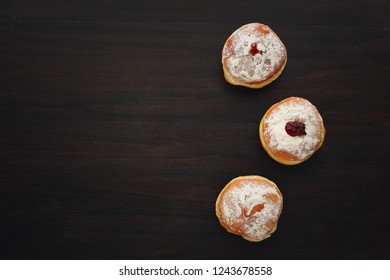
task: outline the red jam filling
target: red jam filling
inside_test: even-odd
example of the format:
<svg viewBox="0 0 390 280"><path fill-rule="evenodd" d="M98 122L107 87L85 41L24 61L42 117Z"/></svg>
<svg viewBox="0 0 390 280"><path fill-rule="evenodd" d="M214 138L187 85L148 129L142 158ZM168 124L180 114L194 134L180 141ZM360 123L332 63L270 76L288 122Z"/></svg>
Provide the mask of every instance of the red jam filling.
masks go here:
<svg viewBox="0 0 390 280"><path fill-rule="evenodd" d="M262 56L263 52L262 50L258 50L257 48L257 44L256 43L252 43L251 45L250 54L253 56L257 54L258 53L260 53Z"/></svg>
<svg viewBox="0 0 390 280"><path fill-rule="evenodd" d="M285 131L286 129L287 134L293 137L297 136L301 136L306 135L305 126L306 125L302 122L294 121L292 122L287 122L285 126Z"/></svg>
<svg viewBox="0 0 390 280"><path fill-rule="evenodd" d="M248 215L247 212L247 208L246 210L245 208L243 213L245 217L249 217L253 215L254 213L259 212L262 210L263 210L264 206L264 204L259 204L257 205L256 205L252 208L250 213Z"/></svg>

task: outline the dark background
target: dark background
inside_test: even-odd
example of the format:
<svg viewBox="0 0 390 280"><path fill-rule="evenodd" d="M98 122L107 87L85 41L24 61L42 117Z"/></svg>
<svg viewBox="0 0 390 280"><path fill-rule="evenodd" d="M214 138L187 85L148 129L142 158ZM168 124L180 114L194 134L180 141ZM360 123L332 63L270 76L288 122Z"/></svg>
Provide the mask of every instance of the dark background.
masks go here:
<svg viewBox="0 0 390 280"><path fill-rule="evenodd" d="M384 0L360 1L270 1L154 1L150 0L134 1L42 1L0 0L0 259L390 259L389 167L390 15L389 2ZM228 233L219 225L214 209L216 197L227 182L238 175L262 175L276 182L284 196L284 207L277 230L272 237L260 243L252 243ZM322 114L327 132L324 145L311 159L297 166L283 166L272 160L262 148L258 135L258 125L263 115L272 104L291 96L308 98ZM283 74L269 86L256 90L233 86L224 81L220 60L223 43L235 29L251 21L268 24L281 38L288 50L288 62Z"/></svg>

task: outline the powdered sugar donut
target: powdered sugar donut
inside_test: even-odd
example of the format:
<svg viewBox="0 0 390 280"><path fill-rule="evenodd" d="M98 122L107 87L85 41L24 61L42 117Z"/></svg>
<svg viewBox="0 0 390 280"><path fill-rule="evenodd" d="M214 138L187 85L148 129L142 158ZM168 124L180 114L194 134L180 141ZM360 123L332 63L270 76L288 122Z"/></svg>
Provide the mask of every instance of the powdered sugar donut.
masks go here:
<svg viewBox="0 0 390 280"><path fill-rule="evenodd" d="M324 141L326 131L324 126L322 117L314 105L304 98L296 97L290 97L272 106L266 113L262 119L260 124L259 131L260 139L263 146L266 151L272 158L281 163L287 165L292 165L301 163L311 157L322 145Z"/></svg>
<svg viewBox="0 0 390 280"><path fill-rule="evenodd" d="M241 176L234 179L225 186L219 195L216 202L216 214L221 224L227 231L237 235L241 235L244 239L255 242L261 241L269 237L277 229L277 223L283 207L283 198L281 193L275 183L263 177L255 175L249 176Z"/></svg>
<svg viewBox="0 0 390 280"><path fill-rule="evenodd" d="M269 27L263 24L257 23L249 23L236 30L227 40L222 51L222 65L225 78L230 84L244 86L252 88L261 88L278 78L285 66L287 61L287 52L285 46L273 30Z"/></svg>

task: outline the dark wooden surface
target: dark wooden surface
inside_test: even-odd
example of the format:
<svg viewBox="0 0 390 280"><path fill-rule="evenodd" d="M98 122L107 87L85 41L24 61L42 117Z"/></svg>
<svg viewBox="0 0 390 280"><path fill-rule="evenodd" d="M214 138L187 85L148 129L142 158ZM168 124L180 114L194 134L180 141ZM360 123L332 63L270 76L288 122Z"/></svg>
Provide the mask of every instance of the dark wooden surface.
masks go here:
<svg viewBox="0 0 390 280"><path fill-rule="evenodd" d="M390 67L390 4L385 0L359 1L151 1L46 1L0 0L0 258L5 259L390 259L389 121ZM285 203L277 232L263 243L252 243L226 232L219 224L214 212L215 199L226 183L238 175L260 174L276 182L284 194ZM299 96L309 99L321 111L327 131L324 147L308 161L298 166L282 166L271 159L260 145L257 129L261 117L272 104L290 96ZM243 24L255 21L265 23L275 30L288 48L288 64L281 77L266 88L254 90L231 86L224 80L220 63L222 46L229 35Z"/></svg>

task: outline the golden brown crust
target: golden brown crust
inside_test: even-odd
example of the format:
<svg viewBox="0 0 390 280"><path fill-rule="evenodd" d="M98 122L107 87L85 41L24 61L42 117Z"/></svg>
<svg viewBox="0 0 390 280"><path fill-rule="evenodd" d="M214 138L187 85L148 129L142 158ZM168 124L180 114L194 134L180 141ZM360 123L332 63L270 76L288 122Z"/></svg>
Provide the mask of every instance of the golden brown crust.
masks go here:
<svg viewBox="0 0 390 280"><path fill-rule="evenodd" d="M226 68L225 64L223 63L222 62L224 76L225 80L229 83L233 85L242 86L250 88L257 89L261 88L269 84L275 80L280 76L284 69L286 65L287 61L287 56L284 62L284 63L280 69L276 72L271 75L268 79L262 82L254 83L247 83L234 78L229 72Z"/></svg>
<svg viewBox="0 0 390 280"><path fill-rule="evenodd" d="M271 236L277 229L277 223L283 207L283 196L275 183L266 178L254 174L249 176L240 176L230 181L221 191L216 201L216 214L221 225L229 232L241 236L248 241L257 242L261 241ZM265 208L255 210L260 205ZM237 209L241 209L239 213L233 213ZM252 205L254 201L259 203L259 205Z"/></svg>
<svg viewBox="0 0 390 280"><path fill-rule="evenodd" d="M271 158L282 164L287 165L295 165L303 162L310 158L323 144L325 137L326 130L323 123L323 119L315 107L315 106L305 99L298 97L291 97L283 100L271 106L265 114L260 123L259 130L259 134L261 143L265 150ZM285 149L278 149L275 145L271 145L271 140L272 136L268 130L268 125L264 123L269 119L271 114L272 114L283 104L287 104L289 103L298 104L302 104L302 106L310 106L312 109L312 115L310 118L315 120L318 124L316 128L310 136L317 139L317 144L312 146L309 151L304 151L308 155L302 156L298 153L304 152L298 150L295 154L290 152ZM303 136L301 141L305 141L305 137L309 136ZM292 117L291 121L297 120Z"/></svg>

